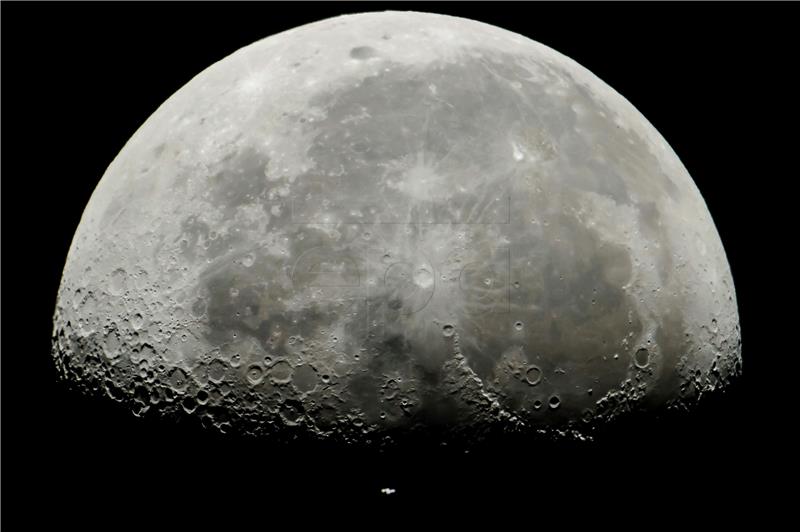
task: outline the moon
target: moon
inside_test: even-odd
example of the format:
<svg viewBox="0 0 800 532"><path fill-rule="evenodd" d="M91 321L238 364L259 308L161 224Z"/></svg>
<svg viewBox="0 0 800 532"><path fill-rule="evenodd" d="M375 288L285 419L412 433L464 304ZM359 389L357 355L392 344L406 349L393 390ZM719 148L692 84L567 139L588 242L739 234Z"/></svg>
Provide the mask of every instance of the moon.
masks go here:
<svg viewBox="0 0 800 532"><path fill-rule="evenodd" d="M163 103L132 136L102 177L84 211L66 261L55 310L52 353L61 378L82 392L122 403L138 415L188 418L212 429L284 440L306 439L384 444L420 436L462 443L512 432L588 438L596 428L635 410L657 412L694 405L703 395L725 387L741 373L741 341L734 285L723 246L706 205L690 175L661 135L628 101L575 61L523 36L476 21L429 13L383 12L336 17L286 31L246 46L204 70Z"/></svg>

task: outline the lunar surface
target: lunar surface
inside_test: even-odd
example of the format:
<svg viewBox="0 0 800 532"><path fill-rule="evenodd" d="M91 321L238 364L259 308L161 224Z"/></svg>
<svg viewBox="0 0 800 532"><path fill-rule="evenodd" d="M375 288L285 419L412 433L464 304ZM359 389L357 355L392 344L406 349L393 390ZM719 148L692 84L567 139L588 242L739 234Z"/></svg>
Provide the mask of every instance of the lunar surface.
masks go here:
<svg viewBox="0 0 800 532"><path fill-rule="evenodd" d="M387 12L343 16L307 25L255 42L205 69L160 106L136 132L107 169L86 208L68 254L54 314L53 355L61 377L77 389L128 405L136 415L183 416L219 430L274 438L380 443L431 433L445 441L475 441L506 433L591 437L592 430L631 411L659 412L694 404L700 396L728 385L741 370L741 343L734 286L724 250L707 207L685 167L653 126L625 99L576 62L528 38L476 21L425 13Z"/></svg>

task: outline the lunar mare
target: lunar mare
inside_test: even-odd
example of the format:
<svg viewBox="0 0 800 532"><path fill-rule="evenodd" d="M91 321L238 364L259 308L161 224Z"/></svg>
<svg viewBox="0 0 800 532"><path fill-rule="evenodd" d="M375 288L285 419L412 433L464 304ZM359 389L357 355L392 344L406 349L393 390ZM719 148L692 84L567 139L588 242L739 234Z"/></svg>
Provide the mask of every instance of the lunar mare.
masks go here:
<svg viewBox="0 0 800 532"><path fill-rule="evenodd" d="M53 356L61 377L86 393L109 396L137 413L190 416L210 427L283 439L304 437L377 443L417 434L463 441L506 432L583 435L634 408L655 411L691 404L707 392L726 386L741 370L741 346L735 292L724 249L704 201L684 166L662 137L629 102L576 62L526 37L471 20L424 13L386 12L343 16L303 26L251 44L204 70L160 106L131 138L106 171L85 210L67 258L54 315Z"/></svg>

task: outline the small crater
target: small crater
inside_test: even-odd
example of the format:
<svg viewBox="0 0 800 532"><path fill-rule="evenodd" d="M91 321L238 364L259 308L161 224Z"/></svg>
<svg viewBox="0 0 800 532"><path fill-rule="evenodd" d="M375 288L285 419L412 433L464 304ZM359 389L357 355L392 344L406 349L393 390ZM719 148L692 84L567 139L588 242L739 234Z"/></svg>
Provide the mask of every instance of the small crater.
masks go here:
<svg viewBox="0 0 800 532"><path fill-rule="evenodd" d="M199 390L196 395L196 399L197 403L201 405L205 405L208 401L209 397L209 393L204 390Z"/></svg>
<svg viewBox="0 0 800 532"><path fill-rule="evenodd" d="M540 368L536 366L530 366L526 372L526 380L529 385L534 386L538 384L541 380L542 376L542 372Z"/></svg>
<svg viewBox="0 0 800 532"><path fill-rule="evenodd" d="M293 381L296 389L301 392L308 392L312 390L316 387L318 378L317 373L311 365L304 364L296 368L293 373Z"/></svg>
<svg viewBox="0 0 800 532"><path fill-rule="evenodd" d="M368 59L377 55L377 51L373 48L368 46L360 46L351 49L349 54L351 58L362 60Z"/></svg>
<svg viewBox="0 0 800 532"><path fill-rule="evenodd" d="M121 295L126 291L127 285L127 275L124 269L119 269L115 270L111 275L108 287L108 292L112 295L117 296Z"/></svg>
<svg viewBox="0 0 800 532"><path fill-rule="evenodd" d="M216 383L220 383L224 378L226 373L227 367L226 363L218 359L216 359L209 364L208 369L208 377L212 382Z"/></svg>
<svg viewBox="0 0 800 532"><path fill-rule="evenodd" d="M270 369L268 373L272 382L276 384L286 384L290 382L292 375L292 367L287 361L277 361Z"/></svg>
<svg viewBox="0 0 800 532"><path fill-rule="evenodd" d="M560 405L561 401L559 397L556 395L554 395L549 398L548 404L551 409L557 409Z"/></svg>
<svg viewBox="0 0 800 532"><path fill-rule="evenodd" d="M634 362L637 368L644 368L648 366L649 362L649 352L644 348L639 348L634 355Z"/></svg>
<svg viewBox="0 0 800 532"><path fill-rule="evenodd" d="M186 388L188 384L187 375L182 369L177 367L172 369L168 377L168 382L172 389L178 392L183 392Z"/></svg>
<svg viewBox="0 0 800 532"><path fill-rule="evenodd" d="M144 319L142 315L139 313L137 313L133 315L131 319L131 323L132 327L136 330L140 330L142 327L144 323Z"/></svg>
<svg viewBox="0 0 800 532"><path fill-rule="evenodd" d="M185 412L189 414L193 413L197 407L197 403L194 398L190 396L186 396L182 401L182 406Z"/></svg>
<svg viewBox="0 0 800 532"><path fill-rule="evenodd" d="M191 309L192 315L196 317L200 317L204 315L206 310L206 303L204 299L198 298L192 305Z"/></svg>
<svg viewBox="0 0 800 532"><path fill-rule="evenodd" d="M263 368L258 364L254 364L249 367L247 371L246 376L248 383L252 385L256 385L260 383L263 379L264 373Z"/></svg>
<svg viewBox="0 0 800 532"><path fill-rule="evenodd" d="M387 400L391 400L395 398L399 391L399 385L395 380L391 379L384 385L384 396Z"/></svg>
<svg viewBox="0 0 800 532"><path fill-rule="evenodd" d="M452 337L455 331L455 329L453 325L448 324L443 327L443 336L448 337Z"/></svg>

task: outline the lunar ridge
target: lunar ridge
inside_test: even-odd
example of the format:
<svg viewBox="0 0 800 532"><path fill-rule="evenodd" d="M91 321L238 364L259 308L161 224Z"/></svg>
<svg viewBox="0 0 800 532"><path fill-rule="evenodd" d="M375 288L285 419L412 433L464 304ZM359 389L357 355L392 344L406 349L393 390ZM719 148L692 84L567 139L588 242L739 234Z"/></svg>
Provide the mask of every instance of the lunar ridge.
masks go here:
<svg viewBox="0 0 800 532"><path fill-rule="evenodd" d="M67 257L54 316L53 355L60 377L80 390L128 405L136 415L184 416L224 432L234 431L283 440L298 438L379 443L432 432L445 441L474 441L504 432L586 437L596 428L633 410L657 412L691 405L707 393L726 387L741 371L741 342L735 290L722 243L700 192L673 150L633 105L580 65L546 46L506 30L462 18L416 12L384 12L342 16L295 28L248 45L201 72L160 106L135 133L105 172L84 212Z"/></svg>

